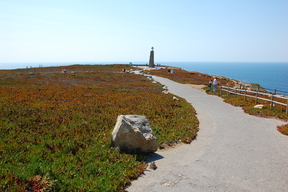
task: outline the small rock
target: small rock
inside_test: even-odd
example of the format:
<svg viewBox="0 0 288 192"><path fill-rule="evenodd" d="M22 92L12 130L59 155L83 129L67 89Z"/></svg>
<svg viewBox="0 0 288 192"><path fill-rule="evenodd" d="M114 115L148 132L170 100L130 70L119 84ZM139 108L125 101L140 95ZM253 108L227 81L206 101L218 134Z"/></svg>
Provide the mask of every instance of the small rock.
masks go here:
<svg viewBox="0 0 288 192"><path fill-rule="evenodd" d="M162 87L163 89L167 89L169 88L165 85L163 85Z"/></svg>
<svg viewBox="0 0 288 192"><path fill-rule="evenodd" d="M254 108L259 109L261 109L265 107L263 104L258 104L260 105L255 105Z"/></svg>
<svg viewBox="0 0 288 192"><path fill-rule="evenodd" d="M154 163L156 162L152 162L149 167L151 169L156 170L157 168L156 164Z"/></svg>
<svg viewBox="0 0 288 192"><path fill-rule="evenodd" d="M167 94L169 93L168 90L164 90L163 92L162 90L162 93Z"/></svg>
<svg viewBox="0 0 288 192"><path fill-rule="evenodd" d="M179 101L179 99L178 98L174 96L173 99L175 101Z"/></svg>

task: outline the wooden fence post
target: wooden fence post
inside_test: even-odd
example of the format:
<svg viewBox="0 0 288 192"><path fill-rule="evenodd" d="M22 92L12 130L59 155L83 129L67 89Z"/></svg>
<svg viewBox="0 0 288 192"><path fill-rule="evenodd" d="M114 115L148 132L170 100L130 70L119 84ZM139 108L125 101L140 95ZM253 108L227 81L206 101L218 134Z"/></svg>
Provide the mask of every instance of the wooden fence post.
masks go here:
<svg viewBox="0 0 288 192"><path fill-rule="evenodd" d="M222 95L222 84L220 87L220 95Z"/></svg>
<svg viewBox="0 0 288 192"><path fill-rule="evenodd" d="M270 109L274 108L273 107L274 95L272 92L271 97L271 102Z"/></svg>
<svg viewBox="0 0 288 192"><path fill-rule="evenodd" d="M227 91L227 96L229 96L229 86L228 84Z"/></svg>
<svg viewBox="0 0 288 192"><path fill-rule="evenodd" d="M274 103L275 97L277 98L277 94L276 96L277 90L275 89L274 88L274 92L268 92L268 95L266 91L265 93L267 94L263 94L268 96L268 99L266 99L267 97L262 98L261 95L260 87L258 86L255 92L255 102L256 104L258 103L258 99L262 100L262 99L269 102L269 94L271 94L270 107L270 109L272 109L274 108L274 104L276 101L276 104L279 103L279 105L284 105L285 107L285 101L283 102L278 102L277 99ZM249 97L251 96L253 99L253 93L254 91L251 90L251 95L248 93L247 92L247 85L245 88L244 86L242 91L242 86L240 84L239 95L241 95L243 91L244 93L244 100L248 100L247 99L247 93ZM223 89L227 88L227 96L230 96L234 94L234 98L235 97L237 97L237 88L229 87L229 85L223 87L225 88ZM288 116L288 96L284 98L286 98L286 113ZM222 95L223 88L221 84L220 93ZM283 99L285 99L282 97L278 97ZM260 92L260 97L259 95ZM234 93L233 92L234 90Z"/></svg>

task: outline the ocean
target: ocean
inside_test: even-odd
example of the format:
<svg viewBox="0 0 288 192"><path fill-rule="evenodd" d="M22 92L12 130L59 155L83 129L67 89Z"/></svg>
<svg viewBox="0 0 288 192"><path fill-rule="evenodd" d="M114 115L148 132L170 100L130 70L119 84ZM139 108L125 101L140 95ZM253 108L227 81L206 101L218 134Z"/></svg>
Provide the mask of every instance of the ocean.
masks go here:
<svg viewBox="0 0 288 192"><path fill-rule="evenodd" d="M155 64L158 64L179 67L185 70L190 71L195 71L212 75L218 76L222 76L237 80L242 82L249 83L254 83L258 84L262 87L271 90L277 89L277 94L279 90L285 92L279 92L282 94L288 95L288 62L228 62L157 62L156 60ZM120 62L61 62L55 63L17 63L6 65L8 64L0 64L0 69L7 69L33 67L37 67L41 66L45 67L52 66L62 66L76 64L111 64L128 63L130 62L125 62ZM149 62L131 62L134 64L145 64Z"/></svg>
<svg viewBox="0 0 288 192"><path fill-rule="evenodd" d="M284 92L280 93L283 94L288 95L288 62L278 63L280 62L219 62L162 62L161 65L167 65L171 66L180 67L185 70L190 71L195 71L212 75L218 76L222 76L237 80L242 82L249 83L255 83L259 85L264 88L273 90L276 89Z"/></svg>

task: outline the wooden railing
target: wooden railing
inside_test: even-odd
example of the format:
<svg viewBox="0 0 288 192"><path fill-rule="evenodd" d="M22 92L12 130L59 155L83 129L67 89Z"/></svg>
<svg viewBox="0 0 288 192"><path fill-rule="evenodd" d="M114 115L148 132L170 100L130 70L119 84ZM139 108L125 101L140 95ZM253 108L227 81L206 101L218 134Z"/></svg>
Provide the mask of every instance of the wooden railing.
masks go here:
<svg viewBox="0 0 288 192"><path fill-rule="evenodd" d="M281 105L286 107L286 114L288 114L288 96L282 95L279 94L279 92L281 92L286 93L286 92L278 90L274 89L273 92L265 91L259 89L259 88L255 90L250 90L245 87L236 88L234 87L224 86L220 86L220 94L223 94L223 91L227 92L227 95L232 95L235 97L239 96L243 96L244 101L245 100L249 97L251 98L255 98L255 103L257 104L259 99L270 103L270 107L271 109L278 105ZM277 90L278 92L278 94L277 95ZM269 89L264 89L267 90Z"/></svg>

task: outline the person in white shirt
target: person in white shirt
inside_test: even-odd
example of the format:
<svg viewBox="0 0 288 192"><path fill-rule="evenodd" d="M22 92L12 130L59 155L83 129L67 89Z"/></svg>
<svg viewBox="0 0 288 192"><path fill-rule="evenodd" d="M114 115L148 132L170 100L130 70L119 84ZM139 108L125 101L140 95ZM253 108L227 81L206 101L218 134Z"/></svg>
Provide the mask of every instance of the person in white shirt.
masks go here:
<svg viewBox="0 0 288 192"><path fill-rule="evenodd" d="M213 83L214 91L213 89L214 93L216 91L218 87L218 83L217 78L214 78Z"/></svg>

